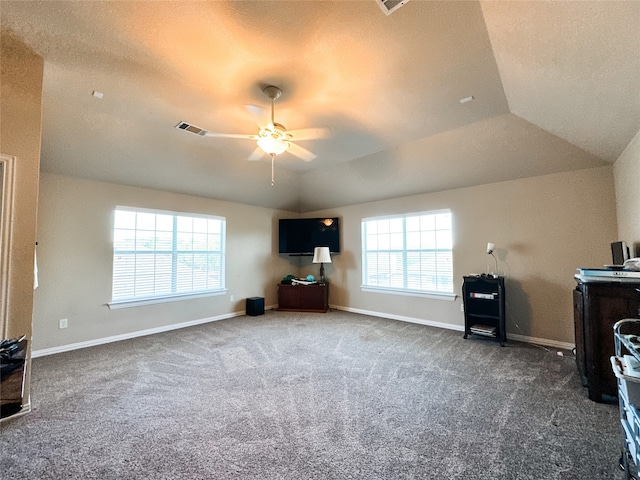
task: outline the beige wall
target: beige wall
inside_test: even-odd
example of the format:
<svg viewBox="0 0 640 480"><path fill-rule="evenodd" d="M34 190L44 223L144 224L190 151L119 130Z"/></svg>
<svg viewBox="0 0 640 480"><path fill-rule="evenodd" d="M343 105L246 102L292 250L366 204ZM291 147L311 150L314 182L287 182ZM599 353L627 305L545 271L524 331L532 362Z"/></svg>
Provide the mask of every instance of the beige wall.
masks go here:
<svg viewBox="0 0 640 480"><path fill-rule="evenodd" d="M630 248L632 256L640 256L640 130L638 132L614 165L618 229L618 240L626 241Z"/></svg>
<svg viewBox="0 0 640 480"><path fill-rule="evenodd" d="M39 209L38 242L39 287L35 293L34 318L34 349L39 350L120 335L213 317L225 317L244 310L246 297L263 296L267 305L276 304L276 285L283 276L299 268L287 259L277 256L277 219L290 213L165 192L121 186L42 173ZM117 205L224 216L227 221L226 295L111 310L105 305L111 300L112 251L112 216ZM68 329L58 329L58 319L68 318Z"/></svg>
<svg viewBox="0 0 640 480"><path fill-rule="evenodd" d="M33 305L33 266L36 235L36 221L40 152L42 82L44 65L43 59L4 31L0 35L0 153L16 157L15 168L14 205L10 259L8 303L8 321L4 335L7 339L23 335L30 337Z"/></svg>
<svg viewBox="0 0 640 480"><path fill-rule="evenodd" d="M461 293L462 276L469 273L481 273L495 268L493 259L485 253L487 241L495 243L499 271L506 276L507 329L509 333L561 343L574 343L572 291L575 286L574 276L577 267L598 267L611 262L609 243L617 238L613 173L613 167L596 168L421 195L315 212L309 215L336 215L342 217L343 253L334 257L325 272L331 284L330 303L361 311L382 312L388 315L463 327L460 296L455 302L366 292L361 291L361 268L360 221L366 217L448 208L452 209L454 224L454 276L457 294ZM315 272L318 267L308 264L303 271Z"/></svg>
<svg viewBox="0 0 640 480"><path fill-rule="evenodd" d="M7 320L0 333L3 338L13 338L26 335L28 339L32 339L32 331L34 259L40 154L42 103L42 88L44 61L31 50L4 31L0 31L0 153L15 157L12 224L10 245L7 302ZM30 408L30 355L27 360L23 398L24 412Z"/></svg>
<svg viewBox="0 0 640 480"><path fill-rule="evenodd" d="M264 296L266 305L276 305L275 285L285 274L317 274L318 267L308 258L289 259L277 254L277 218L294 214L207 199L42 174L39 219L39 258L40 286L36 292L34 318L34 348L44 349L243 311L245 297ZM449 301L361 292L360 223L364 217L447 208L452 209L454 221L454 270L456 293L460 295L462 275L493 270L493 259L485 254L486 242L495 242L499 271L507 276L507 332L552 344L573 344L572 292L576 267L597 267L610 262L609 243L617 237L613 167L603 167L339 208L310 214L341 216L342 253L333 257L333 263L324 267L331 285L330 304L337 307L409 320L439 323L452 328L462 328L461 298ZM221 215L227 217L227 288L237 301L229 302L229 295L109 311L107 305L111 291L111 227L113 210L117 204ZM61 330L56 327L60 317L69 319L69 328Z"/></svg>

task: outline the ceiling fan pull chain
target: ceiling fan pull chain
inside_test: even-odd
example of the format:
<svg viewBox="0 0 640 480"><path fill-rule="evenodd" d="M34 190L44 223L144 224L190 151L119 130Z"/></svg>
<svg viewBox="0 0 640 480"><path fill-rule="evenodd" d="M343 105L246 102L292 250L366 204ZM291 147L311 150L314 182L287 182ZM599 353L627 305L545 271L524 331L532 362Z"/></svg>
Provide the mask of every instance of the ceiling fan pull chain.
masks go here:
<svg viewBox="0 0 640 480"><path fill-rule="evenodd" d="M271 187L274 187L275 183L274 178L274 166L275 154L271 154Z"/></svg>

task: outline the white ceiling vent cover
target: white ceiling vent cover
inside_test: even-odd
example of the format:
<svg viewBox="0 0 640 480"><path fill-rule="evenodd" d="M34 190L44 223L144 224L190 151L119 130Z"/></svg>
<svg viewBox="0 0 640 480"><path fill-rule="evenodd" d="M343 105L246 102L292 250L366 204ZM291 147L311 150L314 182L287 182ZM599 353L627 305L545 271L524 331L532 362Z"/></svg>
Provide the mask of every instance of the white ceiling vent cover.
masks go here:
<svg viewBox="0 0 640 480"><path fill-rule="evenodd" d="M207 132L203 129L194 125L189 124L186 122L181 121L181 122L176 125L175 128L188 131L197 135L201 136L205 136Z"/></svg>
<svg viewBox="0 0 640 480"><path fill-rule="evenodd" d="M410 0L376 0L383 12L387 15L389 15L396 10L406 4Z"/></svg>

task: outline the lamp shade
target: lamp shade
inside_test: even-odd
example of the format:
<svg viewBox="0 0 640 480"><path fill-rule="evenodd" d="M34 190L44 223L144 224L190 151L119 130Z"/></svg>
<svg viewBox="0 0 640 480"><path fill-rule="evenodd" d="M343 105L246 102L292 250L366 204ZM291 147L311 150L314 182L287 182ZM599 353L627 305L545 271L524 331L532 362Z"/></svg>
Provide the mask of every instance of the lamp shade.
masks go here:
<svg viewBox="0 0 640 480"><path fill-rule="evenodd" d="M325 246L315 247L314 252L313 263L331 263L331 259L329 247Z"/></svg>

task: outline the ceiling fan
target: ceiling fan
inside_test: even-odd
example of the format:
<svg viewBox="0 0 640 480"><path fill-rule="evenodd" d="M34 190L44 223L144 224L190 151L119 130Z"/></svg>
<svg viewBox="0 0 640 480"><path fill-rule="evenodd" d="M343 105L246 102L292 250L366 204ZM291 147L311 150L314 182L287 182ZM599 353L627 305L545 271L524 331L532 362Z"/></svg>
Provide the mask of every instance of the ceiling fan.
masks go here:
<svg viewBox="0 0 640 480"><path fill-rule="evenodd" d="M264 110L260 107L253 105L246 105L247 109L256 120L260 129L258 134L243 134L213 133L185 122L178 123L175 128L188 131L204 137L239 138L249 139L257 142L257 147L249 157L250 161L260 160L265 154L271 156L272 177L270 185L274 186L274 164L275 156L287 152L307 162L313 160L317 156L310 151L294 143L296 141L327 138L330 133L328 128L308 128L292 130L287 130L282 124L275 122L274 109L275 102L282 94L281 89L275 86L267 86L262 91L271 99L271 112L270 121L264 126Z"/></svg>

